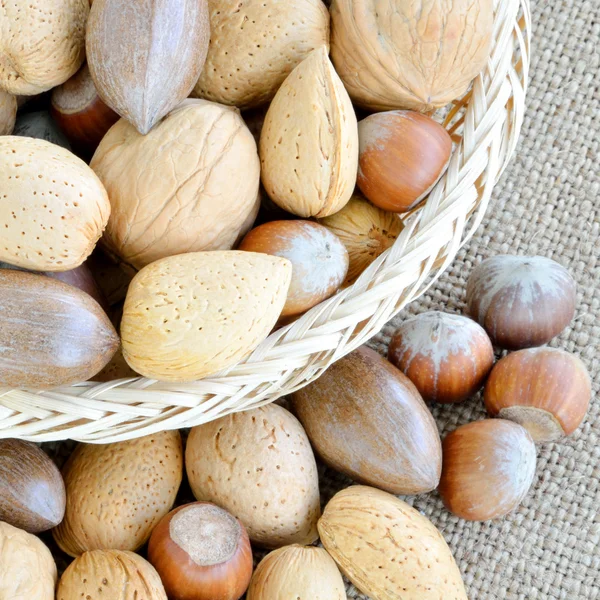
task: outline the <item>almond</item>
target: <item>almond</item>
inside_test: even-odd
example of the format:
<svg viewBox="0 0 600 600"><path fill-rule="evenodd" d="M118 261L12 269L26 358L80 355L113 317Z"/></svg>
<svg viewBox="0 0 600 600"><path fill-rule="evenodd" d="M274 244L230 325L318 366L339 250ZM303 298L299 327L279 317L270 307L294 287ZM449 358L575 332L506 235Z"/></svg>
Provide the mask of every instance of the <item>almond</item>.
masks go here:
<svg viewBox="0 0 600 600"><path fill-rule="evenodd" d="M72 269L80 265L92 251L108 220L110 208L106 191L97 177L85 163L63 148L42 140L13 136L1 136L0 141L0 181L3 201L0 206L0 260L28 269L44 271L62 271Z"/></svg>
<svg viewBox="0 0 600 600"><path fill-rule="evenodd" d="M13 94L28 95L40 94L64 82L79 69L85 58L85 33L89 10L89 0L13 0L9 2L3 2L0 17L0 87Z"/></svg>
<svg viewBox="0 0 600 600"><path fill-rule="evenodd" d="M87 27L86 44L88 65L100 98L118 114L131 122L142 134L146 134L165 115L189 95L200 75L205 61L210 37L207 0L148 0L131 4L131 0L96 0L91 9Z"/></svg>
<svg viewBox="0 0 600 600"><path fill-rule="evenodd" d="M242 0L209 0L210 19L212 36L204 69L194 89L195 96L243 108L254 107L270 101L291 70L303 60L312 50L329 44L329 12L321 0Z"/></svg>
<svg viewBox="0 0 600 600"><path fill-rule="evenodd" d="M167 600L166 594L158 574L151 564L138 555L128 551L108 550L96 550L85 553L74 561L65 571L58 585L56 600L74 600L103 598L125 600Z"/></svg>
<svg viewBox="0 0 600 600"><path fill-rule="evenodd" d="M111 128L100 144L91 162L91 166L106 186L112 207L112 214L103 242L109 251L137 269L163 257L188 252L231 249L239 238L250 229L258 211L258 193L260 166L254 139L236 110L203 100L188 100L171 113L146 136L142 136L124 119Z"/></svg>
<svg viewBox="0 0 600 600"><path fill-rule="evenodd" d="M17 101L16 97L0 89L0 135L10 135L13 131L15 123L17 111Z"/></svg>
<svg viewBox="0 0 600 600"><path fill-rule="evenodd" d="M318 525L321 541L350 581L367 596L377 600L467 600L460 572L442 535L429 520L407 504L388 493L365 486L352 486L336 494L327 505Z"/></svg>
<svg viewBox="0 0 600 600"><path fill-rule="evenodd" d="M64 521L52 532L56 541L62 550L71 556L77 556L89 550L102 549L136 550L148 540L153 529L172 507L182 479L183 461L181 437L178 431L167 431L129 441L103 445L79 444L62 470L66 487L67 503Z"/></svg>
<svg viewBox="0 0 600 600"><path fill-rule="evenodd" d="M233 251L182 254L157 261L141 270L131 282L125 303L121 327L123 353L130 366L137 372L151 378L167 381L192 381L212 374L235 364L258 346L267 336L275 324L284 305L291 277L291 264L287 259L261 254Z"/></svg>
<svg viewBox="0 0 600 600"><path fill-rule="evenodd" d="M267 112L260 139L260 153L262 168L262 180L266 191L274 202L287 211L303 217L323 217L339 211L350 199L356 182L358 159L358 133L356 116L347 92L329 60L325 46L313 52L293 70L281 86Z"/></svg>
<svg viewBox="0 0 600 600"><path fill-rule="evenodd" d="M259 545L271 548L293 543L310 544L317 539L316 523L320 515L319 486L315 459L305 432L297 419L282 407L272 404L257 409L233 414L191 429L186 450L186 466L189 482L195 497L199 500L212 502L226 509L239 519L246 528L251 540Z"/></svg>

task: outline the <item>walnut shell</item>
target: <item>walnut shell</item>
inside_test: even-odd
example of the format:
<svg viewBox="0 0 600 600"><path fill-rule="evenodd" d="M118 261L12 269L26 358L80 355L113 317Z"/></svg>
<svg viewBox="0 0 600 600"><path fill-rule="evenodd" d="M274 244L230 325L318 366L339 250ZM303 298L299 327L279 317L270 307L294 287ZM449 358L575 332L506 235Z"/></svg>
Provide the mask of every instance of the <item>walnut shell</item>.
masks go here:
<svg viewBox="0 0 600 600"><path fill-rule="evenodd" d="M142 136L126 120L120 120L108 132L100 144L90 164L107 188L112 208L112 214L103 241L108 250L137 269L163 257L189 252L230 249L251 228L259 208L258 194L260 167L254 139L236 110L203 100L188 100L173 111L146 136Z"/></svg>
<svg viewBox="0 0 600 600"><path fill-rule="evenodd" d="M54 538L61 549L71 556L77 556L89 550L101 549L136 550L148 540L153 529L172 507L182 479L183 457L181 437L178 431L167 431L129 441L103 445L79 444L62 470L67 496L67 504L64 520L53 532Z"/></svg>
<svg viewBox="0 0 600 600"><path fill-rule="evenodd" d="M325 46L313 52L291 72L280 88L270 106L265 119L259 144L262 169L262 180L266 191L273 201L286 211L304 217L323 217L339 211L350 199L356 182L358 163L358 124L349 96L329 60Z"/></svg>
<svg viewBox="0 0 600 600"><path fill-rule="evenodd" d="M130 284L124 307L121 329L124 358L135 371L150 378L166 381L193 381L234 365L258 346L267 336L275 324L283 308L290 283L292 267L288 260L263 254L235 251L191 253L166 258L152 263L139 272Z"/></svg>
<svg viewBox="0 0 600 600"><path fill-rule="evenodd" d="M204 69L194 89L194 95L218 102L243 108L258 106L271 100L287 76L312 50L329 44L329 12L321 0L227 0L209 0L210 19L212 36Z"/></svg>
<svg viewBox="0 0 600 600"><path fill-rule="evenodd" d="M332 25L331 50L332 60L352 99L360 106L374 110L386 110L403 108L426 112L445 105L465 92L472 80L484 67L489 55L492 37L493 17L493 0L419 0L412 2L405 0L333 0L331 7Z"/></svg>
<svg viewBox="0 0 600 600"><path fill-rule="evenodd" d="M8 93L1 89L0 90L0 135L10 135L13 131L16 119L17 109L17 97Z"/></svg>
<svg viewBox="0 0 600 600"><path fill-rule="evenodd" d="M96 550L85 553L74 561L65 571L58 585L56 600L79 600L83 598L92 599L100 598L126 600L168 600L159 576L153 566L141 557L131 552L114 550Z"/></svg>
<svg viewBox="0 0 600 600"><path fill-rule="evenodd" d="M42 140L13 136L0 136L0 185L4 199L0 206L0 260L28 269L44 271L62 271L72 269L80 265L92 251L108 220L110 207L105 189L93 171L82 161L65 149Z"/></svg>
<svg viewBox="0 0 600 600"><path fill-rule="evenodd" d="M89 10L89 0L8 0L3 2L0 17L0 87L13 94L26 95L40 94L64 82L79 69L85 58L85 33Z"/></svg>
<svg viewBox="0 0 600 600"><path fill-rule="evenodd" d="M54 600L54 593L57 577L57 568L50 552L40 539L35 536L6 523L0 521L0 598L8 600Z"/></svg>
<svg viewBox="0 0 600 600"><path fill-rule="evenodd" d="M90 12L87 28L86 43L88 66L99 95L106 105L133 124L140 133L145 134L163 117L189 95L202 72L210 37L207 0L148 0L133 3L129 0L96 0Z"/></svg>
<svg viewBox="0 0 600 600"><path fill-rule="evenodd" d="M371 263L393 244L403 228L403 223L398 215L376 207L359 195L353 195L349 202L338 212L317 221L331 230L343 243L349 253L349 270L343 285L351 285Z"/></svg>
<svg viewBox="0 0 600 600"><path fill-rule="evenodd" d="M199 500L212 502L227 510L239 519L246 528L252 542L270 548L296 543L309 544L317 539L316 523L320 515L319 484L316 462L306 433L296 418L283 408L274 403L260 408L233 414L193 428L188 438L185 461L189 482L195 497Z"/></svg>

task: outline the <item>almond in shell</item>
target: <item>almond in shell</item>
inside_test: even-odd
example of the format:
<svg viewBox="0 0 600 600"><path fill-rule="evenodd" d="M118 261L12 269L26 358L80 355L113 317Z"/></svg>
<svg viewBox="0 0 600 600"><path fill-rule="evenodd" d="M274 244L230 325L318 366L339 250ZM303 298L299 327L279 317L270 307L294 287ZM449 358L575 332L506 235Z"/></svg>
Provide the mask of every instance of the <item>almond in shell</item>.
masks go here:
<svg viewBox="0 0 600 600"><path fill-rule="evenodd" d="M17 110L17 101L16 96L8 93L1 89L0 90L0 135L10 135L13 131L15 123Z"/></svg>

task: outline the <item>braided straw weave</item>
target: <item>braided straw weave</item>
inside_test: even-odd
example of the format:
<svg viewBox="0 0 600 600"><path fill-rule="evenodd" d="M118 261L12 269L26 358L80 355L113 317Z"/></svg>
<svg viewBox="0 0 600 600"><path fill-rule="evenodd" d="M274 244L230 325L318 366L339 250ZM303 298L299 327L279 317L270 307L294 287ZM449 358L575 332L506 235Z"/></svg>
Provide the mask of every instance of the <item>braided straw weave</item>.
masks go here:
<svg viewBox="0 0 600 600"><path fill-rule="evenodd" d="M296 322L271 334L250 356L232 368L206 379L190 383L165 383L143 378L125 379L104 383L87 382L46 391L27 391L4 388L0 390L0 437L22 438L38 442L72 439L100 443L114 442L150 434L162 430L194 426L234 412L266 404L314 380L332 363L367 341L407 304L423 293L451 263L459 249L471 236L483 218L494 186L514 151L522 125L529 64L530 15L529 0L495 0L495 21L492 50L486 69L476 78L470 91L452 106L444 121L455 142L455 149L446 173L433 190L425 203L407 217L404 229L393 246L373 263L352 286L312 309Z"/></svg>

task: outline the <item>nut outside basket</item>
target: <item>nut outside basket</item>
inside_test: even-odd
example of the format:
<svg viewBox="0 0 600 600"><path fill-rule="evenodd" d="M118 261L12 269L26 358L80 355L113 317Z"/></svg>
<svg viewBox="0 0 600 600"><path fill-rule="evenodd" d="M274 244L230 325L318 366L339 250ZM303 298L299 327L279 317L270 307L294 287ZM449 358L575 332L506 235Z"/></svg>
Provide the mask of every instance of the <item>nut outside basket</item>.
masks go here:
<svg viewBox="0 0 600 600"><path fill-rule="evenodd" d="M451 263L459 250L470 238L483 219L495 185L515 150L523 120L529 67L531 22L529 0L495 0L495 19L491 54L485 69L475 80L466 95L452 104L443 121L455 144L448 169L424 203L410 214L395 244L368 267L353 285L315 307L295 322L273 333L249 356L235 366L203 380L189 383L165 383L140 377L103 383L86 382L45 391L31 391L0 388L0 436L43 442L73 439L90 443L109 443L148 435L162 430L190 427L239 411L267 404L305 385L318 377L334 362L367 341L410 302L425 292Z"/></svg>

